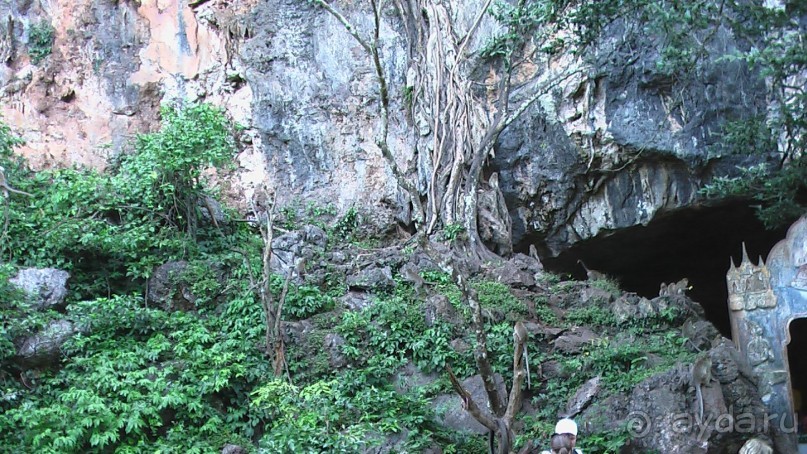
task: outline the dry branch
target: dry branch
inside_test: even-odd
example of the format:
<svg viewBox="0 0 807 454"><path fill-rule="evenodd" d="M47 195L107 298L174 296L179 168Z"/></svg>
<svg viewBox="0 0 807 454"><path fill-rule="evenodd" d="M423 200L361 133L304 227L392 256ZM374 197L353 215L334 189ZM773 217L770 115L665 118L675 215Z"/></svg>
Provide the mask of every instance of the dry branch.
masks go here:
<svg viewBox="0 0 807 454"><path fill-rule="evenodd" d="M282 312L286 299L291 279L303 263L302 259L295 268L290 269L285 277L281 293L279 299L276 301L271 291L271 259L273 252L272 248L274 212L276 205L273 199L265 214L259 212L255 205L254 200L250 200L251 209L256 219L263 243L262 256L261 280L256 284L250 273L250 280L253 286L257 285L261 304L265 319L265 336L264 340L266 353L271 359L275 375L279 376L285 371L288 377L288 367L285 357L285 346L282 330ZM269 195L265 189L263 194L269 202ZM250 258L246 257L247 263Z"/></svg>
<svg viewBox="0 0 807 454"><path fill-rule="evenodd" d="M462 400L464 409L470 413L477 421L491 431L496 432L497 430L497 424L495 419L491 416L482 411L478 404L474 400L470 393L466 390L458 380L449 365L446 365L446 369L453 387Z"/></svg>

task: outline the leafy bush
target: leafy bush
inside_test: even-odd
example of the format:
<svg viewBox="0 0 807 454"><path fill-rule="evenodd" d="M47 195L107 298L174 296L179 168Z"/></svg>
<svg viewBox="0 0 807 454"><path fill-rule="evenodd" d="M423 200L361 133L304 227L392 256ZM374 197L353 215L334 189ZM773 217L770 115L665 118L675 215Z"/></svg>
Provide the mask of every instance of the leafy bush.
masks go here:
<svg viewBox="0 0 807 454"><path fill-rule="evenodd" d="M348 241L352 236L359 225L360 217L356 207L351 207L334 225L331 229L330 236L340 241Z"/></svg>
<svg viewBox="0 0 807 454"><path fill-rule="evenodd" d="M191 105L181 109L163 109L162 127L158 132L138 136L134 153L122 157L112 173L100 173L92 170L64 169L33 174L21 163L6 156L8 177L21 189L34 193L37 197L13 197L9 206L8 241L3 244L12 259L27 265L52 266L72 271L74 278L73 292L79 298L116 289L126 292L132 279L145 279L157 265L198 252L197 234L200 202L206 196L201 174L208 165L224 165L235 151L228 121L221 110L207 105ZM5 144L15 144L6 137Z"/></svg>
<svg viewBox="0 0 807 454"><path fill-rule="evenodd" d="M32 25L29 31L28 46L28 50L32 63L37 64L46 57L51 54L54 40L54 29L48 22L44 20L36 24Z"/></svg>
<svg viewBox="0 0 807 454"><path fill-rule="evenodd" d="M503 312L508 320L512 322L519 320L523 320L527 314L527 308L525 304L512 295L508 286L498 282L486 280L475 282L471 285L477 292L478 299L483 308L494 309Z"/></svg>
<svg viewBox="0 0 807 454"><path fill-rule="evenodd" d="M533 311L535 319L544 324L552 326L558 324L558 317L551 309L548 305L548 298L544 297L542 298L536 298Z"/></svg>
<svg viewBox="0 0 807 454"><path fill-rule="evenodd" d="M420 396L400 394L388 386L366 386L361 377L349 374L341 378L317 382L301 389L279 380L273 380L255 390L252 394L252 405L268 412L271 424L260 443L261 447L272 452L357 452L383 440L371 438L369 432L398 433L405 429L422 427L431 419L427 401Z"/></svg>
<svg viewBox="0 0 807 454"><path fill-rule="evenodd" d="M235 149L231 126L221 110L208 104L198 104L179 109L161 108L162 126L158 133L138 135L136 147L137 152L123 157L113 185L117 193L126 196L126 202L138 202L147 210L134 210L130 214L132 221L167 222L178 230L184 230L192 236L196 233L199 205L202 200L204 187L201 177L203 169L224 165L233 156Z"/></svg>
<svg viewBox="0 0 807 454"><path fill-rule="evenodd" d="M570 323L580 325L609 326L616 326L616 319L612 311L608 307L590 306L571 310L566 313L564 320Z"/></svg>
<svg viewBox="0 0 807 454"><path fill-rule="evenodd" d="M345 355L358 367L363 367L368 375L376 379L383 379L411 359L420 368L427 372L441 370L447 362L460 367L465 363L450 345L452 330L444 321L438 321L431 327L426 326L421 303L411 304L406 296L398 294L379 301L359 312L345 312L336 330L344 336L346 342L343 348Z"/></svg>
<svg viewBox="0 0 807 454"><path fill-rule="evenodd" d="M200 200L207 194L201 172L209 165L224 165L234 151L230 125L220 110L207 105L192 105L179 110L163 109L163 125L159 132L138 136L133 153L122 157L106 174L77 168L33 173L10 153L19 142L5 125L0 124L0 163L13 187L33 193L34 197L12 197L3 204L8 221L1 251L12 262L32 266L55 266L72 272L67 314L30 311L21 296L7 282L15 267L0 265L0 380L3 416L0 420L0 441L9 449L22 452L173 451L178 445L190 452L218 451L225 442L250 443L263 417L249 409L247 395L257 382L271 374L270 366L257 346L263 337L262 313L248 275L258 266L245 262L244 256L259 260L261 240L245 226L230 227L226 233L198 224ZM14 354L14 342L56 317L71 319L82 331L63 346L63 367L49 371L31 372L32 390L12 378L13 366L3 361ZM145 304L143 297L130 295L157 265L179 257L189 260L186 278L197 298L198 313L168 313Z"/></svg>
<svg viewBox="0 0 807 454"><path fill-rule="evenodd" d="M322 312L333 309L335 304L333 297L321 291L318 287L307 285L291 288L287 295L286 303L283 311L294 319L305 319Z"/></svg>
<svg viewBox="0 0 807 454"><path fill-rule="evenodd" d="M807 163L800 159L779 170L771 169L764 164L739 169L741 175L734 177L719 177L714 179L701 190L701 194L711 198L750 198L758 203L755 207L757 216L767 228L775 228L788 224L803 214L806 209L803 201L805 190L804 182L807 181Z"/></svg>
<svg viewBox="0 0 807 454"><path fill-rule="evenodd" d="M442 236L444 241L453 242L463 238L465 231L465 227L460 223L454 223L448 225L443 229Z"/></svg>
<svg viewBox="0 0 807 454"><path fill-rule="evenodd" d="M25 294L9 283L9 279L16 274L16 269L12 266L8 264L0 264L0 365L4 361L13 357L16 352L13 341L15 339L32 327L24 325L18 321L24 319L30 324L30 318L23 316L30 312L26 301Z"/></svg>
<svg viewBox="0 0 807 454"><path fill-rule="evenodd" d="M20 404L7 411L0 433L13 434L6 440L41 452L74 452L122 446L138 446L142 449L158 450L183 444L190 452L208 452L219 449L221 440L237 437L233 432L239 425L223 425L228 416L219 409L219 402L248 375L250 351L235 337L224 336L217 318L205 319L181 312L172 314L146 307L139 297L119 297L74 303L68 307L68 316L82 323L83 334L77 335L66 344L65 351L71 358L47 384L26 395ZM155 439L156 432L164 435Z"/></svg>

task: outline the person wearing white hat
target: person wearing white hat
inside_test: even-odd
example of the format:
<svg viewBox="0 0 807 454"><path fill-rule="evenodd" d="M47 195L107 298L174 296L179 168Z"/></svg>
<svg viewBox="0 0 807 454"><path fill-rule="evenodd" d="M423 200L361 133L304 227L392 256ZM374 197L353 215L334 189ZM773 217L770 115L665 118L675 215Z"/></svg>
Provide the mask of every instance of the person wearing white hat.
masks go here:
<svg viewBox="0 0 807 454"><path fill-rule="evenodd" d="M578 430L577 424L571 419L567 418L563 418L557 422L554 430L555 434L567 435L571 442L572 452L576 454L582 454L582 450L574 448L576 442ZM549 451L545 451L541 454L553 454Z"/></svg>

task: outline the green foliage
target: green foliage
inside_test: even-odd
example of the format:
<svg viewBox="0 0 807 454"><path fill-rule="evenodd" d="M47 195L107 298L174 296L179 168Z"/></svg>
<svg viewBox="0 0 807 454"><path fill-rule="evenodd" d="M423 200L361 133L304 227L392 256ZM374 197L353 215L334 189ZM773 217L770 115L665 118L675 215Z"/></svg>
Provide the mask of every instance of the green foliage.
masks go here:
<svg viewBox="0 0 807 454"><path fill-rule="evenodd" d="M449 274L439 270L426 270L421 273L423 278L428 282L436 284L440 286L450 286L454 285L451 278Z"/></svg>
<svg viewBox="0 0 807 454"><path fill-rule="evenodd" d="M628 319L623 324L630 327L644 328L649 330L660 329L665 329L671 327L676 327L681 325L687 317L688 312L677 305L669 305L647 317L636 319Z"/></svg>
<svg viewBox="0 0 807 454"><path fill-rule="evenodd" d="M147 277L156 265L184 257L198 249L195 239L198 232L199 203L205 192L201 174L207 165L223 165L234 151L229 123L221 111L209 105L192 105L180 110L163 109L163 123L159 132L138 136L134 153L122 157L112 173L100 173L92 170L68 169L30 173L23 164L8 157L2 158L9 180L20 189L33 193L36 197L13 197L10 202L8 241L2 244L10 258L27 265L54 266L71 271L74 276L72 291L76 298L97 294L108 294L113 289L128 291L127 282Z"/></svg>
<svg viewBox="0 0 807 454"><path fill-rule="evenodd" d="M325 206L313 201L310 201L307 205L307 212L310 217L315 218L331 217L337 215L337 210L335 206L331 203L327 203Z"/></svg>
<svg viewBox="0 0 807 454"><path fill-rule="evenodd" d="M524 319L527 315L527 308L525 304L512 295L508 286L499 282L485 280L472 283L472 287L476 290L479 301L483 308L494 309L503 312L508 321L513 322Z"/></svg>
<svg viewBox="0 0 807 454"><path fill-rule="evenodd" d="M414 93L415 91L414 86L404 86L403 89L403 97L404 105L407 111L410 111L412 107L414 99Z"/></svg>
<svg viewBox="0 0 807 454"><path fill-rule="evenodd" d="M543 50L549 52L557 51L563 44L562 38L549 38L558 27L556 22L558 18L556 2L550 1L519 2L513 4L498 0L491 9L491 15L506 28L502 34L493 37L486 43L481 52L482 58L503 58L508 59L518 51L530 40L531 34L535 34L535 41L544 43Z"/></svg>
<svg viewBox="0 0 807 454"><path fill-rule="evenodd" d="M82 332L67 343L63 349L70 359L45 385L26 395L18 405L6 411L6 417L0 424L0 433L14 434L4 440L4 444L24 446L39 452L83 452L122 446L136 447L152 451L182 446L190 452L208 452L219 449L223 441L236 439L250 433L257 415L244 414L234 421L220 409L221 398L239 400L239 390L246 380L254 380L267 372L250 347L229 331L219 318L201 318L189 313L168 313L145 306L140 298L118 296L73 304L68 307L68 316L81 324Z"/></svg>
<svg viewBox="0 0 807 454"><path fill-rule="evenodd" d="M537 297L534 302L533 314L536 320L543 324L554 326L558 324L558 318L548 305L547 297Z"/></svg>
<svg viewBox="0 0 807 454"><path fill-rule="evenodd" d="M335 304L332 295L325 293L318 287L309 285L290 285L286 298L284 309L284 314L290 315L292 319L305 319L322 312L333 309ZM284 280L281 276L275 275L272 277L271 286L272 291L279 299L282 289Z"/></svg>
<svg viewBox="0 0 807 454"><path fill-rule="evenodd" d="M344 241L352 237L353 234L359 225L360 217L356 207L351 207L334 225L331 229L330 234L341 241Z"/></svg>
<svg viewBox="0 0 807 454"><path fill-rule="evenodd" d="M253 391L252 406L269 411L269 419L273 422L260 442L261 447L273 452L357 452L368 445L381 441L370 436L370 431L385 434L398 433L405 429L426 428L431 418L427 400L418 394L401 394L388 386L367 386L362 375L349 373L337 379L325 380L300 388L275 379Z"/></svg>
<svg viewBox="0 0 807 454"><path fill-rule="evenodd" d="M29 30L28 46L28 50L32 63L37 64L46 57L51 54L54 40L54 30L50 23L44 20L36 24L33 24Z"/></svg>
<svg viewBox="0 0 807 454"><path fill-rule="evenodd" d="M803 162L802 151L798 151L788 165L778 168L763 164L748 167L738 168L739 175L715 178L699 192L707 198L749 198L756 202L755 208L757 216L767 228L774 228L788 224L805 212L804 192L807 175L807 164ZM777 151L777 140L770 125L762 118L757 117L746 120L726 122L723 131L723 146L712 153L723 153L735 155L769 155ZM793 129L803 130L807 123L803 117ZM803 150L803 145L792 141L789 145ZM797 120L791 116L791 120Z"/></svg>
<svg viewBox="0 0 807 454"><path fill-rule="evenodd" d="M261 441L261 447L272 452L344 452L359 451L369 427L365 424L351 424L344 411L343 403L348 400L342 393L335 380L318 382L301 390L283 381L275 379L256 389L252 394L252 406L266 411L272 423Z"/></svg>
<svg viewBox="0 0 807 454"><path fill-rule="evenodd" d="M222 283L221 269L217 267L214 263L206 259L202 259L189 262L187 267L181 276L177 276L177 280L189 284L190 293L195 297L194 303L197 308L201 310L208 309L214 309L218 302L218 297L224 293L224 289Z"/></svg>
<svg viewBox="0 0 807 454"><path fill-rule="evenodd" d="M367 375L375 379L383 379L411 359L423 371L432 371L441 370L446 363L459 364L461 358L450 346L452 328L443 321L437 321L432 327L427 327L423 316L422 303L410 301L409 296L399 292L381 300L359 312L346 312L342 314L342 319L336 329L346 340L343 351L347 358L357 367L362 367Z"/></svg>
<svg viewBox="0 0 807 454"><path fill-rule="evenodd" d="M740 175L735 177L719 177L714 179L701 190L701 194L711 198L744 198L749 197L758 203L754 206L758 217L767 228L775 228L791 222L805 212L806 208L803 201L804 185L807 180L807 163L800 159L777 171L771 171L765 164L761 164L744 168L739 168Z"/></svg>
<svg viewBox="0 0 807 454"><path fill-rule="evenodd" d="M44 326L43 322L32 318L34 313L28 306L25 294L9 283L9 279L16 274L16 270L11 264L0 264L0 365L5 360L9 359L17 352L12 341L22 335L29 330ZM19 323L22 319L26 323Z"/></svg>
<svg viewBox="0 0 807 454"><path fill-rule="evenodd" d="M299 208L295 203L281 207L279 210L280 217L276 219L277 225L288 230L294 230L299 228L300 217Z"/></svg>
<svg viewBox="0 0 807 454"><path fill-rule="evenodd" d="M18 146L24 143L22 139L14 134L9 126L4 122L0 120L0 162L8 171L9 165L12 161L12 157L13 149Z"/></svg>
<svg viewBox="0 0 807 454"><path fill-rule="evenodd" d="M301 385L311 384L319 380L329 378L333 372L333 368L330 363L330 355L328 349L322 347L326 344L326 335L332 332L332 327L335 321L321 327L318 326L307 335L305 343L287 343L286 357L290 372L296 384ZM315 316L314 323L318 324Z"/></svg>
<svg viewBox="0 0 807 454"><path fill-rule="evenodd" d="M617 454L622 452L622 448L628 445L630 441L630 434L627 427L621 427L609 431L589 433L584 437L581 438L577 446L585 452L593 452L605 454Z"/></svg>
<svg viewBox="0 0 807 454"><path fill-rule="evenodd" d="M611 277L607 277L603 279L597 279L591 282L591 286L598 288L607 292L613 295L617 295L621 293L618 281Z"/></svg>
<svg viewBox="0 0 807 454"><path fill-rule="evenodd" d="M763 117L755 117L743 120L726 121L723 126L721 143L713 147L710 154L714 157L719 157L725 154L732 155L747 155L755 153L768 153L775 152L777 147L776 138Z"/></svg>
<svg viewBox="0 0 807 454"><path fill-rule="evenodd" d="M807 147L807 111L803 107L807 98L807 90L793 84L807 68L807 44L803 39L803 30L797 18L807 12L807 6L798 2L788 4L787 9L766 8L759 5L731 2L737 17L732 23L734 30L754 43L749 50L726 55L727 60L742 61L764 78L772 99L769 113L765 119L754 118L726 123L723 133L723 141L728 152L768 157L774 154L779 154L779 166L740 168L740 176L717 178L703 189L702 194L713 198L736 197L747 198L757 202L757 215L769 229L788 224L807 210L807 202L804 196L806 176L805 151Z"/></svg>
<svg viewBox="0 0 807 454"><path fill-rule="evenodd" d="M137 136L136 153L123 157L113 186L118 193L128 196L128 201L139 202L149 209L132 213L132 220L151 223L166 221L179 230L184 230L194 236L203 193L202 171L207 168L221 166L229 161L235 152L232 128L221 110L209 104L188 105L181 109L161 108L162 124L159 132Z"/></svg>
<svg viewBox="0 0 807 454"><path fill-rule="evenodd" d="M574 309L567 312L564 318L564 320L570 323L578 325L611 326L616 326L617 323L612 311L607 307L602 307L594 305L592 305Z"/></svg>
<svg viewBox="0 0 807 454"><path fill-rule="evenodd" d="M443 231L443 240L445 241L452 242L461 239L465 231L465 227L459 223L454 223L446 226Z"/></svg>
<svg viewBox="0 0 807 454"><path fill-rule="evenodd" d="M558 363L560 376L536 389L533 405L538 411L531 432L537 437L547 437L552 431L541 423L554 420L558 412L564 411L569 397L587 380L597 376L601 376L603 389L600 394L600 402L606 401L609 395L617 393L628 393L638 384L652 376L669 370L677 364L691 362L694 356L682 343L679 328L649 326L644 328L628 327L603 327L601 337L585 345L581 351L570 354L555 353L547 357L541 357L535 362L551 360ZM594 435L584 446L597 452L620 452L615 449L626 441L625 433L621 429ZM541 349L534 349L530 352L538 351L540 356ZM548 434L540 432L549 430Z"/></svg>
<svg viewBox="0 0 807 454"><path fill-rule="evenodd" d="M34 197L11 197L7 202L8 234L2 243L4 259L26 266L53 266L69 270L72 276L67 314L33 311L7 281L17 268L4 264L0 268L0 387L3 416L0 420L0 443L18 452L173 451L179 446L190 452L213 452L229 441L248 445L265 417L247 406L249 390L271 374L269 363L257 348L263 337L263 315L248 274L259 268L261 242L255 233L240 225L222 232L195 225L199 207L189 201L206 195L201 171L209 165L223 165L234 150L228 122L220 110L205 105L165 111L160 131L138 137L133 154L122 157L109 174L74 168L33 173L10 152L20 142L0 123L0 161L12 186L33 193ZM41 373L30 391L9 375L14 369L7 361L14 353L14 343L59 317L73 321L81 332L63 345L63 367ZM127 293L144 289L137 283L150 275L155 265L183 257L190 264L181 277L196 297L196 312L166 313ZM256 263L248 264L236 248Z"/></svg>
<svg viewBox="0 0 807 454"><path fill-rule="evenodd" d="M637 370L641 370L648 353L640 342L613 342L606 337L588 346L584 351L586 362L585 367L589 368L595 374L601 374L608 379L613 379L622 375L635 378L632 380L619 379L618 383L626 388L630 387L638 376Z"/></svg>
<svg viewBox="0 0 807 454"><path fill-rule="evenodd" d="M550 292L554 294L566 294L578 288L582 284L578 281L574 280L559 280L550 286Z"/></svg>
<svg viewBox="0 0 807 454"><path fill-rule="evenodd" d="M513 322L503 322L492 325L487 332L487 337L488 355L491 361L491 365L495 372L501 374L508 383L512 383L513 375ZM529 337L528 342L528 351L531 355L529 359L531 366L533 367L540 362L536 353L541 350L533 347L535 339ZM479 371L474 371L470 373L476 374Z"/></svg>

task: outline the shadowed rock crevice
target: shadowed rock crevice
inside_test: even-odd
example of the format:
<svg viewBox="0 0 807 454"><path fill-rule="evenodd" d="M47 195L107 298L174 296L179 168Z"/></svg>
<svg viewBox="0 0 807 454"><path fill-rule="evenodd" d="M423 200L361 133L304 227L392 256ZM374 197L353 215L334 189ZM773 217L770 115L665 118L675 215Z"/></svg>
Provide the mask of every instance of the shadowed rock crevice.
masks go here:
<svg viewBox="0 0 807 454"><path fill-rule="evenodd" d="M603 272L619 281L623 289L650 298L658 295L660 284L674 282L687 277L691 286L688 295L704 307L707 318L726 336L731 336L728 318L727 293L725 276L730 264L730 256L739 264L743 241L754 263L759 257L766 258L771 247L785 236L786 229L767 230L754 215L754 210L744 202L734 202L714 207L697 207L677 210L651 222L646 226L634 226L578 243L557 256L541 258L547 270L562 274L568 274L577 279L586 279L586 272L577 262L580 258L591 268ZM529 243L524 243L520 249L527 249Z"/></svg>
<svg viewBox="0 0 807 454"><path fill-rule="evenodd" d="M787 348L790 375L793 389L800 392L793 395L794 403L794 408L801 419L807 407L804 405L807 392L807 359L804 354L807 349L807 318L793 320L789 326L790 342ZM799 434L804 434L806 428L800 425L799 430Z"/></svg>

